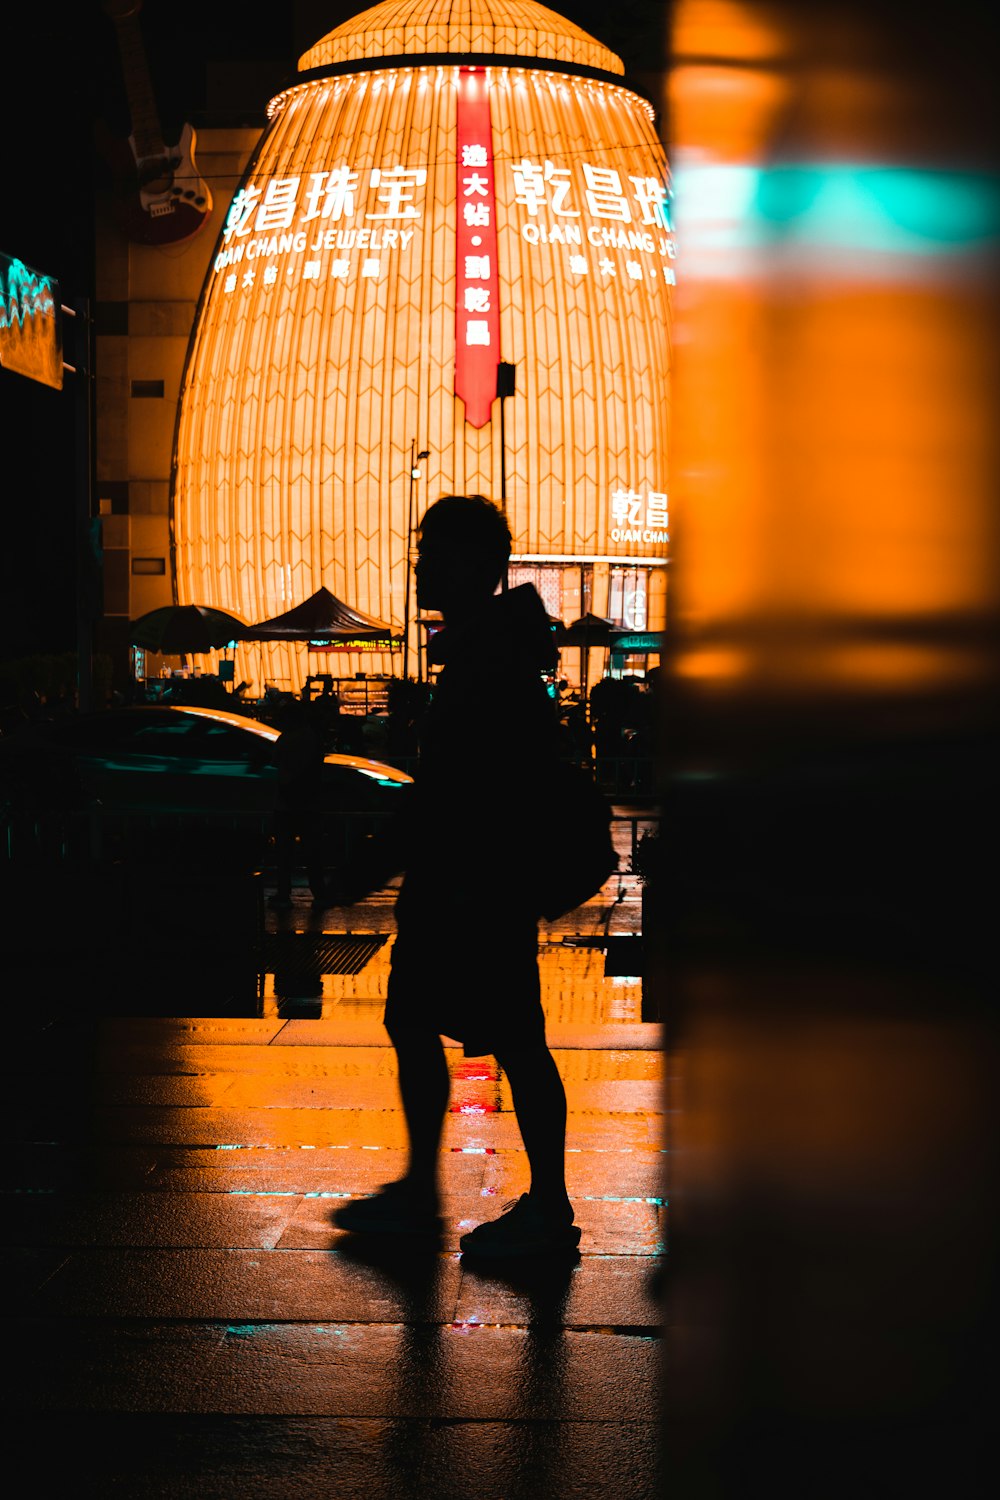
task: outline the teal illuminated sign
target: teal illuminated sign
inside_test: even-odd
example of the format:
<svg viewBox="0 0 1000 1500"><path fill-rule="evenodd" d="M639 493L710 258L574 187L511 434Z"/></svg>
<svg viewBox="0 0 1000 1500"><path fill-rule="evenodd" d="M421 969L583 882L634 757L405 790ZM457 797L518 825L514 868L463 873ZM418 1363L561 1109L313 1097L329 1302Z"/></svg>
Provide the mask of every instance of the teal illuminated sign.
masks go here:
<svg viewBox="0 0 1000 1500"><path fill-rule="evenodd" d="M19 260L0 253L0 365L56 389L63 389L63 371L61 305L58 281L35 270Z"/></svg>

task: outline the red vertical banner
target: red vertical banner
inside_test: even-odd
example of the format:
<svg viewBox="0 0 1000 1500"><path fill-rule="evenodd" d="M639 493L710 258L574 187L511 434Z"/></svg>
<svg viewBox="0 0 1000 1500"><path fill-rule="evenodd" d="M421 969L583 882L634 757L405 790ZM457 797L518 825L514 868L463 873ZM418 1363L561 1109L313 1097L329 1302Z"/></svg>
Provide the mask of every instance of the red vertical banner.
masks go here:
<svg viewBox="0 0 1000 1500"><path fill-rule="evenodd" d="M500 359L495 184L491 120L485 68L460 68L457 103L456 345L455 393L464 401L467 422L478 429L490 421Z"/></svg>

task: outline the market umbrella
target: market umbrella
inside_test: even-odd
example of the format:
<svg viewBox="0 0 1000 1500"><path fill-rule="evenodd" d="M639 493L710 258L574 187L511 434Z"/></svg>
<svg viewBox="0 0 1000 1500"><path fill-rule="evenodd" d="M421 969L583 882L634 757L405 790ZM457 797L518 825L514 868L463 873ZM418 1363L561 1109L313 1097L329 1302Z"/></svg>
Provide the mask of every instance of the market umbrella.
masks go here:
<svg viewBox="0 0 1000 1500"><path fill-rule="evenodd" d="M197 654L220 648L239 638L246 627L245 623L233 614L212 607L191 604L166 606L152 610L129 623L129 643L160 654Z"/></svg>
<svg viewBox="0 0 1000 1500"><path fill-rule="evenodd" d="M588 612L568 626L556 627L555 636L557 647L578 647L580 651L580 666L581 688L586 701L588 697L587 686L589 680L589 662L590 652L593 647L608 647L617 628L612 620Z"/></svg>
<svg viewBox="0 0 1000 1500"><path fill-rule="evenodd" d="M392 627L345 604L324 586L306 600L280 615L241 629L238 638L245 641L306 641L319 645L333 645L358 642L359 647L369 645L377 649L385 649L386 643L399 644L403 637L393 632Z"/></svg>
<svg viewBox="0 0 1000 1500"><path fill-rule="evenodd" d="M568 626L564 626L556 631L557 642L561 645L577 646L608 645L613 634L618 628L612 620L588 612Z"/></svg>

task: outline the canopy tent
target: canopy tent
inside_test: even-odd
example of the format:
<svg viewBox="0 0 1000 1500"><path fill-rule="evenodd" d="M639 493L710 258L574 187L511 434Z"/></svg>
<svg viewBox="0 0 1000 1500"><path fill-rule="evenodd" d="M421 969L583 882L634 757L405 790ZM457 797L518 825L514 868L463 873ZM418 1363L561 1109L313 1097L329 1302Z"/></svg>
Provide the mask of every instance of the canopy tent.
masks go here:
<svg viewBox="0 0 1000 1500"><path fill-rule="evenodd" d="M393 632L392 627L345 604L324 587L320 587L310 598L282 614L242 629L239 636L240 641L308 642L310 647L320 650L378 650L395 649L402 644L402 635Z"/></svg>
<svg viewBox="0 0 1000 1500"><path fill-rule="evenodd" d="M129 644L149 651L169 655L202 654L222 648L243 637L247 624L231 613L207 606L174 604L155 609L129 622Z"/></svg>
<svg viewBox="0 0 1000 1500"><path fill-rule="evenodd" d="M557 648L578 648L580 653L580 685L585 701L589 701L590 655L592 648L607 648L611 643L617 628L612 620L588 612L567 626L557 621L554 632Z"/></svg>
<svg viewBox="0 0 1000 1500"><path fill-rule="evenodd" d="M568 626L556 621L555 636L558 646L580 646L586 648L593 646L606 646L610 644L613 634L619 629L612 620L588 612Z"/></svg>

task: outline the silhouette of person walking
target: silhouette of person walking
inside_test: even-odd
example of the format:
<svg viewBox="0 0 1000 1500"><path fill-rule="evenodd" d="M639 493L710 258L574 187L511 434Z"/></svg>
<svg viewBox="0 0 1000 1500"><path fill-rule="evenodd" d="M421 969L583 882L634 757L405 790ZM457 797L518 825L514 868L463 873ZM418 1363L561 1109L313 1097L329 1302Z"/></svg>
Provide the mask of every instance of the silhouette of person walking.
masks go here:
<svg viewBox="0 0 1000 1500"><path fill-rule="evenodd" d="M444 617L434 653L443 663L423 722L417 771L407 807L391 831L336 891L336 904L349 904L403 869L405 873L396 906L397 934L392 955L384 1023L395 1050L409 1149L406 1174L368 1198L353 1200L333 1212L335 1225L358 1233L439 1235L438 1158L451 1084L442 1036L461 1042L465 1056L494 1055L507 1078L530 1169L530 1189L501 1215L460 1237L463 1252L503 1258L574 1249L580 1240L565 1182L566 1094L545 1036L537 956L537 912L524 884L532 856L530 807L558 748L558 715L540 674L555 666L555 648L544 604L531 584L495 594L507 566L512 538L500 508L480 496L445 496L429 508L420 524L416 570L417 605Z"/></svg>

